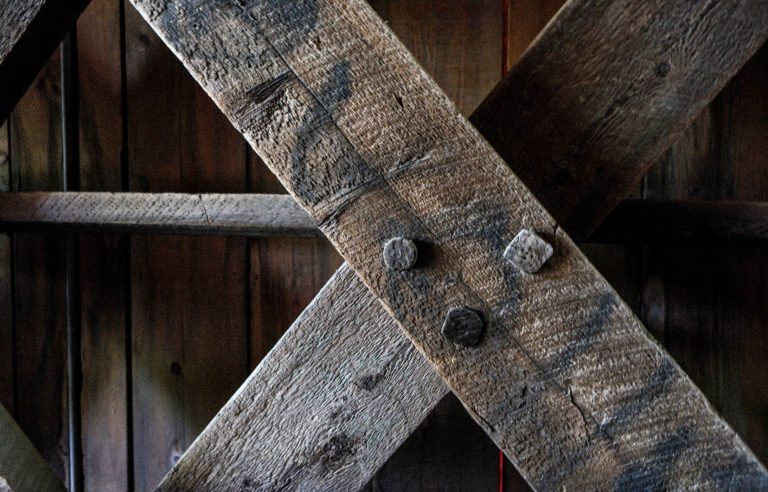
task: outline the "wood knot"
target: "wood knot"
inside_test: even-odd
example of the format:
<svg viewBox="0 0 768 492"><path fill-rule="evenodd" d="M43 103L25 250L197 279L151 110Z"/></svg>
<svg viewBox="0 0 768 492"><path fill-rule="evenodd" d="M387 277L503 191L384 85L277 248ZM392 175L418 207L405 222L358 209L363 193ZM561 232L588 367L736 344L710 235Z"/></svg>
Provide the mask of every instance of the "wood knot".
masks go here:
<svg viewBox="0 0 768 492"><path fill-rule="evenodd" d="M656 65L654 71L657 77L662 78L666 77L668 75L671 70L671 66L668 62L664 61Z"/></svg>
<svg viewBox="0 0 768 492"><path fill-rule="evenodd" d="M323 447L322 461L325 466L330 467L336 466L347 457L353 455L353 442L349 437L344 434L338 434L340 435L333 436Z"/></svg>
<svg viewBox="0 0 768 492"><path fill-rule="evenodd" d="M361 377L358 381L358 386L362 389L366 391L372 391L378 383L382 377L382 374L369 374Z"/></svg>

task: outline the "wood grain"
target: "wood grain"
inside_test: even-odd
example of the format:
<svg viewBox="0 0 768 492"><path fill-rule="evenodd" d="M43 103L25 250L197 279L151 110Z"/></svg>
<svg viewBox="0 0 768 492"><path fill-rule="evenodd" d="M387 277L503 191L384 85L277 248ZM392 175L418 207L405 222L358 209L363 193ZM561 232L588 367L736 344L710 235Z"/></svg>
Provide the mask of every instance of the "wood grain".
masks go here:
<svg viewBox="0 0 768 492"><path fill-rule="evenodd" d="M80 264L82 355L82 370L81 417L84 487L88 491L118 492L132 489L130 445L130 407L129 366L126 360L128 337L130 271L128 263L128 238L103 235L80 234L79 238ZM80 168L79 182L81 190L102 190L119 191L123 189L124 122L122 88L121 23L121 3L108 0L93 0L77 22L77 38L80 132L79 144Z"/></svg>
<svg viewBox="0 0 768 492"><path fill-rule="evenodd" d="M645 275L643 303L649 327L681 364L722 414L744 438L760 459L768 459L767 427L768 395L763 390L768 372L766 348L766 253L763 243L710 239L651 245L646 248ZM734 79L687 133L664 157L646 178L646 196L652 200L689 199L693 200L762 201L768 200L768 183L765 178L766 155L766 102L768 98L768 49L764 46Z"/></svg>
<svg viewBox="0 0 768 492"><path fill-rule="evenodd" d="M5 406L11 414L14 409L14 363L15 353L13 339L12 248L10 234L0 233L0 405ZM10 181L9 130L7 124L1 124L0 129L0 193L8 192L10 188Z"/></svg>
<svg viewBox="0 0 768 492"><path fill-rule="evenodd" d="M288 195L246 194L124 193L98 192L61 193L10 193L0 196L0 226L28 229L69 229L124 233L189 234L257 236L323 237L321 233L309 215Z"/></svg>
<svg viewBox="0 0 768 492"><path fill-rule="evenodd" d="M65 250L62 237L25 234L13 234L14 327L16 395L15 416L20 426L62 480L67 480L67 417L65 300L64 290ZM60 189L62 184L61 166L60 63L57 51L20 102L9 120L12 170L12 189L18 191L41 190L50 191ZM26 391L22 388L34 388L36 391Z"/></svg>
<svg viewBox="0 0 768 492"><path fill-rule="evenodd" d="M66 490L62 482L54 473L4 407L0 404L0 458L0 476L5 482L0 481L0 490L9 490L21 492L43 492L62 491Z"/></svg>
<svg viewBox="0 0 768 492"><path fill-rule="evenodd" d="M4 121L31 84L88 3L88 0L57 1L53 0L9 0L0 3L0 85L3 89L0 98L0 124Z"/></svg>
<svg viewBox="0 0 768 492"><path fill-rule="evenodd" d="M424 69L464 115L469 115L502 77L503 40L503 7L498 0L434 0L414 2L407 0L374 0L371 5ZM498 450L483 431L469 416L455 396L449 393L399 448L372 479L367 489L392 491L420 489L439 490L448 484L456 490L496 489L498 480Z"/></svg>
<svg viewBox="0 0 768 492"><path fill-rule="evenodd" d="M602 484L717 484L725 477L747 485L766 481L766 472L737 436L714 414L700 393L657 345L546 212L409 57L365 4L320 2L309 5L267 5L257 2L243 9L225 3L210 7L135 1L137 6L253 145L375 293L485 429L535 487L554 487L563 483L598 486ZM546 272L521 278L499 259L504 246L523 225L551 236L558 254ZM452 305L474 305L488 316L489 330L481 347L459 354L429 327L439 326L440 317ZM397 231L430 245L430 261L412 275L396 277L381 271L380 244ZM354 122L365 115L373 115L386 134ZM234 479L249 471L241 467L224 474Z"/></svg>
<svg viewBox="0 0 768 492"><path fill-rule="evenodd" d="M245 238L164 236L131 238L131 340L134 476L136 490L151 490L237 388L248 373L248 312L246 259L247 247ZM132 191L151 192L244 192L246 184L246 144L132 8L126 10L127 145L129 186Z"/></svg>
<svg viewBox="0 0 768 492"><path fill-rule="evenodd" d="M501 155L552 214L569 224L567 231L578 239L587 236L619 201L625 197L655 161L765 41L768 30L768 5L759 1L742 1L716 5L701 3L694 5L678 0L642 2L569 1L504 81L515 90L504 97L492 95L478 110L477 127ZM527 137L502 138L493 134L510 125L515 128L514 134ZM555 61L563 62L558 73L543 69ZM494 90L505 94L510 89L502 84ZM536 118L521 117L534 113ZM570 191L578 185L579 193Z"/></svg>
<svg viewBox="0 0 768 492"><path fill-rule="evenodd" d="M127 234L176 234L275 237L321 238L322 234L311 217L289 195L248 194L118 193L106 192L13 192L0 195L0 228L29 231L72 230ZM629 199L621 202L587 240L594 243L659 243L692 239L766 240L768 236L768 205L764 202L717 200L651 200Z"/></svg>

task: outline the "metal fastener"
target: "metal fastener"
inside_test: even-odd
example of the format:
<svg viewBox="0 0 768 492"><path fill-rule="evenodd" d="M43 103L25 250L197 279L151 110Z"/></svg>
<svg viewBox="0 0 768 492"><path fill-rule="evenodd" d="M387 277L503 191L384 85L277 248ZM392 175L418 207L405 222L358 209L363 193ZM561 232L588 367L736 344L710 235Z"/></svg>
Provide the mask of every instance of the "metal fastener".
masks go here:
<svg viewBox="0 0 768 492"><path fill-rule="evenodd" d="M447 315L442 327L442 333L447 339L456 344L466 347L471 347L477 345L484 331L484 323L479 314L475 311L465 307L457 307L450 310Z"/></svg>
<svg viewBox="0 0 768 492"><path fill-rule="evenodd" d="M529 274L536 273L551 257L553 253L553 247L534 232L524 229L522 229L508 246L504 252L503 256L524 272Z"/></svg>
<svg viewBox="0 0 768 492"><path fill-rule="evenodd" d="M417 248L412 240L401 237L396 237L391 239L385 244L383 252L384 262L389 269L396 270L403 270L411 268L416 262L418 254Z"/></svg>

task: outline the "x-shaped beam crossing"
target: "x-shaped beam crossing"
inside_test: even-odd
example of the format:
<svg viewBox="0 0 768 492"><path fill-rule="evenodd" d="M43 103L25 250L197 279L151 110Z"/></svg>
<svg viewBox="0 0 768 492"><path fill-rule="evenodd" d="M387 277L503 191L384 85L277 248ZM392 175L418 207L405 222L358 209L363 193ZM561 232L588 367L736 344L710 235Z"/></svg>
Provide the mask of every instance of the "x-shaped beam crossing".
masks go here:
<svg viewBox="0 0 768 492"><path fill-rule="evenodd" d="M713 413L699 392L656 344L553 220L431 82L363 2L168 2L135 0L135 4L355 268L343 267L283 340L182 459L163 486L189 488L226 484L283 487L353 485L373 468L360 465L366 452L379 465L405 435L380 422L413 428L446 389L438 373L534 487L666 484L745 485L765 483L765 471L735 434ZM616 102L605 108L607 121L644 117L664 130L616 141L641 169L617 176L604 167L608 182L623 190L662 147L649 138L670 138L725 80L744 62L721 60L698 93L670 94L646 101L632 97L655 79L643 76L627 86ZM764 40L765 9L722 10L707 7L693 10L702 22L685 31L688 12L670 18L669 32L697 36L695 45L738 52L745 59ZM487 125L559 94L535 68L522 66L523 73L538 75L519 88L518 97L498 98L478 111ZM541 272L528 274L502 257L507 243L523 228L534 230L551 242L556 253ZM589 23L579 31L579 20L594 9L604 14L619 5L631 16L658 16L670 13L658 7L572 1L559 16L572 29L547 33L570 50L565 31L590 44ZM447 312L462 305L479 313L485 331L476 347L457 347L439 332ZM577 231L586 231L621 195L615 192L600 208L593 200L600 193L586 186L581 198L556 214ZM395 235L415 239L421 258L410 270L388 270L381 258L383 245ZM572 186L567 159L530 181L545 201L559 198L548 185ZM709 31L729 22L754 31L747 50L735 49ZM367 404L338 399L313 414L310 399L292 408L280 403L300 399L303 388L316 389L314 396L345 394ZM564 157L586 151L612 127L608 125L586 130L582 147L552 150ZM517 168L541 160L542 150L513 145L521 140L509 142ZM521 131L532 131L557 142L557 121L527 122L523 117ZM679 60L640 60L656 78L667 78ZM280 437L306 443L307 454L298 458L280 454ZM396 329L394 318L431 364L431 368ZM403 419L379 418L387 408L397 408ZM233 447L246 451L248 458L231 461ZM308 424L306 430L276 427L291 422ZM692 62L685 73L693 77L704 69ZM583 105L599 96L585 88ZM309 376L301 372L318 368L331 370ZM576 110L551 117L576 118ZM493 142L493 130L480 127ZM278 356L297 362L288 367ZM354 463L365 473L349 472ZM661 118L648 108L661 108Z"/></svg>

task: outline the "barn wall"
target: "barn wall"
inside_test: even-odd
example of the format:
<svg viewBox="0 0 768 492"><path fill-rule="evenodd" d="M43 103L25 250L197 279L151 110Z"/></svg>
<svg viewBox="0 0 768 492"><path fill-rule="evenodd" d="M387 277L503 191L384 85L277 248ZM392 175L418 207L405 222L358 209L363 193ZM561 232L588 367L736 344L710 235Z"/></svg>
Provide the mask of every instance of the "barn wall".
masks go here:
<svg viewBox="0 0 768 492"><path fill-rule="evenodd" d="M123 236L80 235L83 391L81 416L86 490L150 490L230 396L340 264L340 258L325 240ZM116 0L94 0L77 25L80 96L80 182L84 190L215 192L285 192L131 6ZM768 253L764 245L722 241L657 245L586 245L587 254L764 462L768 455L768 301ZM61 477L66 475L67 426L64 311L64 236L0 233L0 398ZM372 0L374 7L464 113L469 114L563 3L559 0ZM768 200L768 50L764 48L695 122L638 187L636 197ZM369 484L369 490L490 490L499 486L499 452L450 395ZM0 190L53 190L61 188L61 55L55 54L0 132ZM526 490L509 462L502 467L505 490Z"/></svg>

